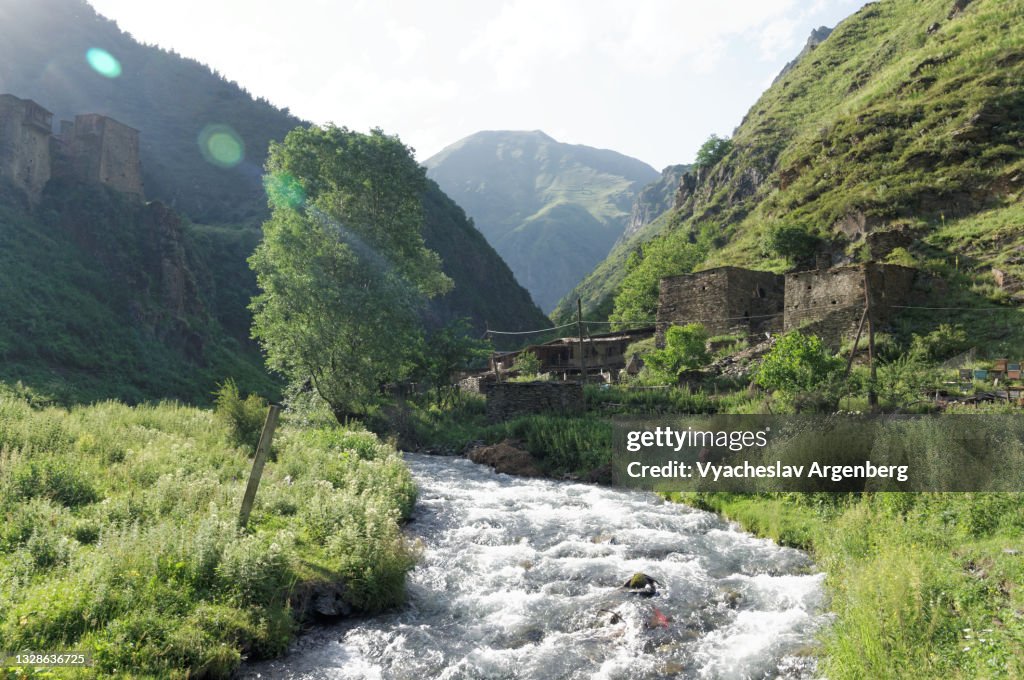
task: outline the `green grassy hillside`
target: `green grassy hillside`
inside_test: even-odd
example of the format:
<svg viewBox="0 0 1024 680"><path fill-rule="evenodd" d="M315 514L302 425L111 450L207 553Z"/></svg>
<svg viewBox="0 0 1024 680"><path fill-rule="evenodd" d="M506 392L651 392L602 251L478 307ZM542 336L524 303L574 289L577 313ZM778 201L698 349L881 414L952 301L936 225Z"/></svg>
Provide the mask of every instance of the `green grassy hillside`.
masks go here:
<svg viewBox="0 0 1024 680"><path fill-rule="evenodd" d="M629 223L607 256L559 302L551 316L557 323L564 323L575 317L577 309L576 300L581 299L584 317L599 320L607 319L612 310L614 295L627 272L627 264L632 253L640 251L642 245L662 233L669 222L667 213L672 209L680 179L692 166L674 165L664 169L659 178L642 189L634 202Z"/></svg>
<svg viewBox="0 0 1024 680"><path fill-rule="evenodd" d="M701 242L709 247L701 267L735 264L782 270L806 265L766 246L766 234L782 226L807 232L836 263L868 258L863 233L902 228L913 234L906 247L885 256L894 261L969 276L974 287L997 301L1013 295L1023 274L1020 201L1024 177L1024 4L1008 0L976 0L972 2L890 0L869 4L836 27L830 36L811 50L761 96L734 134L732 149L718 164L685 177L663 235L651 243L647 255L687 251L681 244ZM619 285L653 290L658 280L636 275ZM993 264L1004 271L1002 290L993 287Z"/></svg>
<svg viewBox="0 0 1024 680"><path fill-rule="evenodd" d="M642 162L611 151L560 143L540 131L526 132L489 131L477 133L450 146L426 161L429 175L472 216L477 227L511 267L512 271L542 309L548 310L603 258L627 226L634 197L641 187L657 178L657 172Z"/></svg>
<svg viewBox="0 0 1024 680"><path fill-rule="evenodd" d="M253 282L244 260L259 235L253 230L223 229L187 224L160 204L140 205L107 190L51 181L37 211L19 207L12 192L0 204L0 380L18 381L65 402L117 397L131 402L159 398L173 398L206 403L218 382L231 375L247 390L273 397L278 387L265 372L258 349L250 342L246 307Z"/></svg>

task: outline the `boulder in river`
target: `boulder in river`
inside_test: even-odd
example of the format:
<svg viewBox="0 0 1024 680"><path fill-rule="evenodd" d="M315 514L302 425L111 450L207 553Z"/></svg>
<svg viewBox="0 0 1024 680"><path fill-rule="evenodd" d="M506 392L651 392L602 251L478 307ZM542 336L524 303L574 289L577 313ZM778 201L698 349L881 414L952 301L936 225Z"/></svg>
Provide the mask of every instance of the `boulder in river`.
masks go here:
<svg viewBox="0 0 1024 680"><path fill-rule="evenodd" d="M468 458L475 463L487 464L499 472L513 475L529 477L541 477L545 475L529 452L514 445L512 441L506 439L500 443L488 446L484 445L478 446L468 451Z"/></svg>
<svg viewBox="0 0 1024 680"><path fill-rule="evenodd" d="M621 586L631 593L646 597L651 597L657 593L657 586L661 584L648 575L641 572L636 572Z"/></svg>

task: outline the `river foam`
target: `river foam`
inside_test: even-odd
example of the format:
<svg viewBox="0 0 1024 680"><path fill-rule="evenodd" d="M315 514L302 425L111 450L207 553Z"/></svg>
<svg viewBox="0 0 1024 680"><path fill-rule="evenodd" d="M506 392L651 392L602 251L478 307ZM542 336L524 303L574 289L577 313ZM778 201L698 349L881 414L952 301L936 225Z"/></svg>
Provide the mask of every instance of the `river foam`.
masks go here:
<svg viewBox="0 0 1024 680"><path fill-rule="evenodd" d="M814 637L829 618L824 611L823 578L805 554L746 534L712 514L669 503L652 494L563 482L508 477L462 459L406 454L421 489L410 532L424 542L424 556L409 578L409 603L402 611L316 630L298 640L287 658L245 666L240 677L261 678L448 680L504 678L642 680L661 678L812 678ZM661 585L655 597L642 599L619 588L635 571L652 575Z"/></svg>

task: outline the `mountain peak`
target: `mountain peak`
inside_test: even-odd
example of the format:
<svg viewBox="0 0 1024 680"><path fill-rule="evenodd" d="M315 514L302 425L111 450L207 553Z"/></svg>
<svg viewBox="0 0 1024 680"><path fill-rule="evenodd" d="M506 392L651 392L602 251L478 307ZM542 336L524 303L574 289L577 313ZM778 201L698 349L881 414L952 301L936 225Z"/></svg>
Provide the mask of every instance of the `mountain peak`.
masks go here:
<svg viewBox="0 0 1024 680"><path fill-rule="evenodd" d="M542 309L549 310L586 273L605 256L626 227L636 192L660 175L650 165L614 151L558 142L541 130L524 131L481 131L455 142L424 162L430 176L472 216L477 227L505 260Z"/></svg>

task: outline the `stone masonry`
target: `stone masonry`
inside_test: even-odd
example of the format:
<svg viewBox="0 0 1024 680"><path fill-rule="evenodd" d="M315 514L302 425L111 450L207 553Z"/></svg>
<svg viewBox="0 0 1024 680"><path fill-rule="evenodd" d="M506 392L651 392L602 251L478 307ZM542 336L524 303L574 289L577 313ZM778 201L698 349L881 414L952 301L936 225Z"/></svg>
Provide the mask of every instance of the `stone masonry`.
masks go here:
<svg viewBox="0 0 1024 680"><path fill-rule="evenodd" d="M724 267L691 274L661 279L657 323L657 347L664 347L664 333L669 326L696 322L702 323L711 335L740 334L751 336L762 333L797 330L818 335L831 347L838 347L844 339L855 335L865 304L864 286L866 278L871 296L871 322L878 328L887 324L900 312L898 305L919 304L926 301L930 289L939 283L920 270L891 264L869 263L868 264L818 269L781 275L732 267Z"/></svg>
<svg viewBox="0 0 1024 680"><path fill-rule="evenodd" d="M552 382L539 381L526 383L484 383L480 385L486 397L486 413L491 422L498 423L521 415L547 413L578 413L584 411L584 394L582 384L577 382Z"/></svg>
<svg viewBox="0 0 1024 680"><path fill-rule="evenodd" d="M139 154L139 131L113 119L97 114L76 115L74 122L61 121L61 134L54 140L60 162L56 170L88 182L102 184L121 192L142 199L143 195L142 169Z"/></svg>
<svg viewBox="0 0 1024 680"><path fill-rule="evenodd" d="M783 310L784 277L773 273L726 266L695 273L663 278L660 283L656 333L656 346L664 348L665 332L670 326L696 322L703 324L710 335L737 334L747 336L780 329Z"/></svg>
<svg viewBox="0 0 1024 680"><path fill-rule="evenodd" d="M831 347L838 347L844 338L855 335L865 304L865 279L870 293L871 321L877 328L888 323L900 311L897 305L921 303L924 299L929 285L928 277L917 269L895 265L870 263L827 269L793 273L785 275L785 300L784 331L799 330L817 335Z"/></svg>
<svg viewBox="0 0 1024 680"><path fill-rule="evenodd" d="M44 187L51 177L71 177L88 183L101 184L138 199L143 200L143 186L139 147L139 131L112 119L98 114L76 115L74 122L62 121L60 135L53 136L52 113L33 101L2 93L0 97L0 175L25 192L31 203L37 203Z"/></svg>
<svg viewBox="0 0 1024 680"><path fill-rule="evenodd" d="M26 194L32 202L38 201L43 188L51 175L50 139L52 128L52 113L32 100L21 99L9 94L1 94L0 99L0 176L5 177Z"/></svg>

